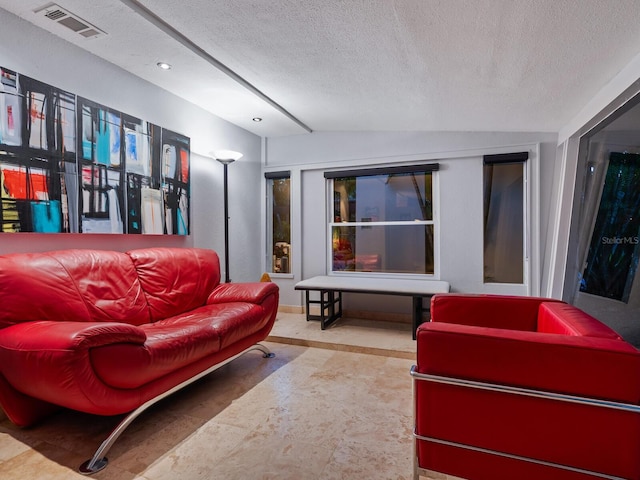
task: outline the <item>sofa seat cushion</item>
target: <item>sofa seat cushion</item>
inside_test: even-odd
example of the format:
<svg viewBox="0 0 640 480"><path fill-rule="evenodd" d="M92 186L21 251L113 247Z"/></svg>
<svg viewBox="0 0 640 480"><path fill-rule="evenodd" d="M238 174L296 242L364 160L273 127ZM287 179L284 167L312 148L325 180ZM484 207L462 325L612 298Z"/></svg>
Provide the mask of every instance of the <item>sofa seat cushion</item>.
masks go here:
<svg viewBox="0 0 640 480"><path fill-rule="evenodd" d="M606 325L583 311L569 304L556 302L545 302L540 304L538 316L538 320L537 331L543 333L551 333L574 336L585 336L623 340L616 332Z"/></svg>
<svg viewBox="0 0 640 480"><path fill-rule="evenodd" d="M266 325L268 318L262 307L247 303L230 303L209 305L160 321L139 327L148 335L144 345L121 343L95 348L90 351L91 362L97 376L105 383L113 388L133 389L162 377L203 358L216 353L230 345L258 331Z"/></svg>
<svg viewBox="0 0 640 480"><path fill-rule="evenodd" d="M213 304L203 308L208 309L213 309L219 317L212 327L219 333L222 350L262 330L270 321L272 316L268 313L273 309L271 301L263 304L258 304L239 302L233 302L222 304Z"/></svg>

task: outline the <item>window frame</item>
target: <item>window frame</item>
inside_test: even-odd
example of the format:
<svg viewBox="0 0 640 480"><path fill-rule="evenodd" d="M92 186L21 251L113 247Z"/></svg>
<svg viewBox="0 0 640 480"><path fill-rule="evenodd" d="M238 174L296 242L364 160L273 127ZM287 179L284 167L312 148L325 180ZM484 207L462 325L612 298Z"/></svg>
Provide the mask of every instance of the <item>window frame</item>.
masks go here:
<svg viewBox="0 0 640 480"><path fill-rule="evenodd" d="M326 269L328 275L361 277L365 277L434 280L440 278L440 246L439 235L440 231L439 198L439 163L423 163L419 164L405 165L387 167L379 167L329 171L323 172L326 180L326 208L327 216L326 221L327 225L326 232ZM333 245L332 233L334 227L343 226L363 227L382 226L415 226L416 224L433 226L433 273L407 273L364 271L347 271L333 270ZM431 209L431 220L415 220L364 222L359 221L351 222L335 222L334 213L334 179L347 177L372 176L399 173L431 173L431 179L432 202Z"/></svg>
<svg viewBox="0 0 640 480"><path fill-rule="evenodd" d="M293 275L292 260L292 216L293 212L292 205L292 178L291 171L283 171L265 172L265 200L266 208L265 217L266 221L265 256L265 271L270 275L278 277L290 277ZM273 217L273 180L289 179L289 231L288 272L276 272L273 263L274 248L273 233L274 226Z"/></svg>
<svg viewBox="0 0 640 480"><path fill-rule="evenodd" d="M529 152L519 152L515 153L491 154L483 156L483 199L485 194L484 189L484 166L491 165L518 164L522 164L522 187L523 191L522 220L523 224L522 239L522 282L518 283L491 281L486 281L483 274L482 284L486 286L490 286L499 287L504 286L523 287L530 293L531 281L530 262L531 258L530 251L531 245L530 230L531 214L530 209L531 197L529 176L530 178L530 165ZM484 236L486 227L483 221L483 243L482 241L483 253L482 261L484 273L486 258L486 239ZM483 207L483 215L485 214Z"/></svg>

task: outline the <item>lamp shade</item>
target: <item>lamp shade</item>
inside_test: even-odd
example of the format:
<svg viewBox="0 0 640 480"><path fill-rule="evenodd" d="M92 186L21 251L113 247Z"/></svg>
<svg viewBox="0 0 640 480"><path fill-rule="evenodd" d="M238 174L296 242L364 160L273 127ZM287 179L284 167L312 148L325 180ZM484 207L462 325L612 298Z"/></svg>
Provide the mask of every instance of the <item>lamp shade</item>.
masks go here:
<svg viewBox="0 0 640 480"><path fill-rule="evenodd" d="M230 150L217 150L213 152L212 151L212 155L215 159L224 164L228 164L241 158L243 154L239 152Z"/></svg>

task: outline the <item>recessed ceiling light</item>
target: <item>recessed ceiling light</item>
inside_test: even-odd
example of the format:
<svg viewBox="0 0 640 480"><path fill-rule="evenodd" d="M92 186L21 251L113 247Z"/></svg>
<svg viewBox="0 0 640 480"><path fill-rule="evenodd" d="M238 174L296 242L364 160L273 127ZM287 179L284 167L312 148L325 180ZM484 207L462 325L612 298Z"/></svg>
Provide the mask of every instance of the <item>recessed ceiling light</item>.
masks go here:
<svg viewBox="0 0 640 480"><path fill-rule="evenodd" d="M165 62L158 62L157 65L160 68L164 70L168 70L172 68L171 65Z"/></svg>
<svg viewBox="0 0 640 480"><path fill-rule="evenodd" d="M261 122L262 120L262 118L258 117L254 117L252 120L255 122Z"/></svg>

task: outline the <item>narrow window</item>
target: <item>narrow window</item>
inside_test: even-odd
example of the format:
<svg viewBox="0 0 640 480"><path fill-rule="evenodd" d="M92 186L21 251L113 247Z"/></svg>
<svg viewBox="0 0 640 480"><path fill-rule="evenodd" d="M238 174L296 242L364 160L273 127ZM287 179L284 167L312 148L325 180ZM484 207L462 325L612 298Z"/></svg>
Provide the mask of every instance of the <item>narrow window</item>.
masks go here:
<svg viewBox="0 0 640 480"><path fill-rule="evenodd" d="M524 284L525 244L524 226L525 222L525 162L528 157L527 152L520 154L488 155L484 157L483 179L484 187L484 283Z"/></svg>
<svg viewBox="0 0 640 480"><path fill-rule="evenodd" d="M272 273L291 273L291 233L290 220L291 216L290 201L290 172L272 172L265 174L267 182L267 205L268 209L267 216L267 269Z"/></svg>
<svg viewBox="0 0 640 480"><path fill-rule="evenodd" d="M435 229L433 198L433 172L439 168L436 164L408 167L394 167L343 172L326 172L325 177L331 180L332 217L329 223L330 234L331 272L364 272L433 275L435 271L435 251L434 247Z"/></svg>

